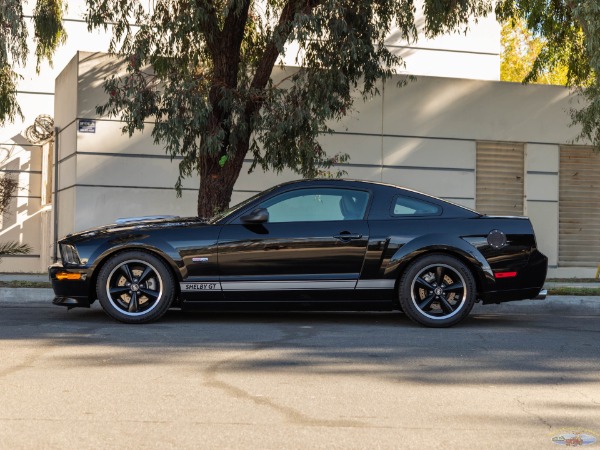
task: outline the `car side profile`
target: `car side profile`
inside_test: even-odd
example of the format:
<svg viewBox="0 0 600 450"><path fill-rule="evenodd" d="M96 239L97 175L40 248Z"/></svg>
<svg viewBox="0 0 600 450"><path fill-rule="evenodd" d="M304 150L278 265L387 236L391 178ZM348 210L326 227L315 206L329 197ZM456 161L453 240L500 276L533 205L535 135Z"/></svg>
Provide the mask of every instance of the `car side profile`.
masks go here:
<svg viewBox="0 0 600 450"><path fill-rule="evenodd" d="M61 262L50 266L49 271L56 297L52 303L68 307L89 307L97 298L107 314L117 320L128 323L144 323L159 319L172 307L185 309L354 310L401 310L413 321L429 327L449 327L467 317L475 302L492 303L546 297L542 289L547 269L547 258L538 250L532 225L526 217L488 216L425 194L387 184L363 181L326 179L290 182L268 189L209 221L198 218L154 217L120 220L116 223L69 235L60 241Z"/></svg>

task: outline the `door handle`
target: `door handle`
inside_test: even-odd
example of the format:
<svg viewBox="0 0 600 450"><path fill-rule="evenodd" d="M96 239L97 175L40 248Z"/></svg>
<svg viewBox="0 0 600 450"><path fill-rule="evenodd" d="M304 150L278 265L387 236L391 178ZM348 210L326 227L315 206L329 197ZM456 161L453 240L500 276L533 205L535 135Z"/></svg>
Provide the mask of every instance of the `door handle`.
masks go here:
<svg viewBox="0 0 600 450"><path fill-rule="evenodd" d="M333 236L336 239L343 241L357 240L362 238L362 234L356 234L345 231Z"/></svg>

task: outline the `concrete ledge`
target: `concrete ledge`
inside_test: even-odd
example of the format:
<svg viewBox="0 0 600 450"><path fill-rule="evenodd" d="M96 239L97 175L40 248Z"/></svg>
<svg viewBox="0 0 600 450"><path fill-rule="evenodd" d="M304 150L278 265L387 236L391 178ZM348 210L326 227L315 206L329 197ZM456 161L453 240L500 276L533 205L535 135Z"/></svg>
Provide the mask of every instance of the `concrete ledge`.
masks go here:
<svg viewBox="0 0 600 450"><path fill-rule="evenodd" d="M581 314L600 314L600 297L594 296L582 297L584 296L549 296L544 300L529 300L509 302L496 305L488 305L476 304L472 313L481 314L491 313L514 314L551 314L558 313ZM0 288L0 308L4 305L20 305L40 303L50 304L54 296L52 289L28 288Z"/></svg>
<svg viewBox="0 0 600 450"><path fill-rule="evenodd" d="M581 314L600 314L600 297L596 296L549 296L544 300L529 300L517 301L488 305L476 304L472 312L481 314L490 313L517 314L521 313L526 314L547 314L558 313Z"/></svg>
<svg viewBox="0 0 600 450"><path fill-rule="evenodd" d="M7 304L18 304L29 303L46 302L50 303L54 297L54 293L52 289L34 288L0 288L0 305Z"/></svg>

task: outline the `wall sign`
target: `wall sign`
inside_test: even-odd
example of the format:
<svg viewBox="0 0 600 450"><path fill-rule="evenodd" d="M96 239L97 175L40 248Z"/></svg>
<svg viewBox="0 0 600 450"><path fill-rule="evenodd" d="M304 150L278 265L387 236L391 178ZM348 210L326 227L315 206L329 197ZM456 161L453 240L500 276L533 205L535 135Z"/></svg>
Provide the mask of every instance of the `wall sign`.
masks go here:
<svg viewBox="0 0 600 450"><path fill-rule="evenodd" d="M96 129L96 120L86 119L80 119L78 125L78 131L82 133L95 133Z"/></svg>

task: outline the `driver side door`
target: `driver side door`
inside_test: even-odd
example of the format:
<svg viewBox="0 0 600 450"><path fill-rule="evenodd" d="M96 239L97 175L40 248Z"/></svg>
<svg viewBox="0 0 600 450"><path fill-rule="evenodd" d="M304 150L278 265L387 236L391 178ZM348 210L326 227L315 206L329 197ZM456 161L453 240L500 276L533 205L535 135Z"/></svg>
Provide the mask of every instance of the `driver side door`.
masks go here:
<svg viewBox="0 0 600 450"><path fill-rule="evenodd" d="M251 209L264 208L268 213L268 220L262 223L245 223L240 219L223 226L218 245L220 280L224 295L226 300L309 300L330 299L338 295L349 295L354 291L363 263L369 235L368 223L365 219L370 198L370 192L352 189L326 187L297 189L277 194Z"/></svg>

